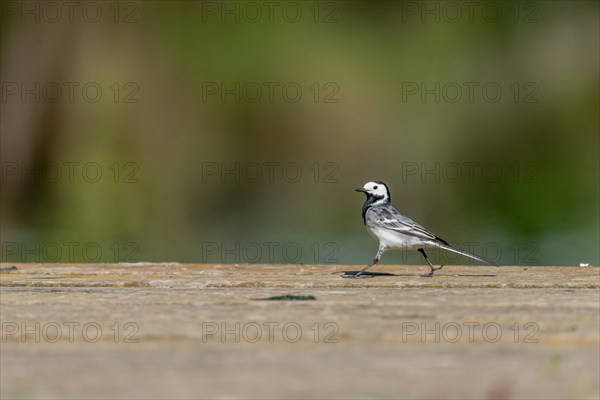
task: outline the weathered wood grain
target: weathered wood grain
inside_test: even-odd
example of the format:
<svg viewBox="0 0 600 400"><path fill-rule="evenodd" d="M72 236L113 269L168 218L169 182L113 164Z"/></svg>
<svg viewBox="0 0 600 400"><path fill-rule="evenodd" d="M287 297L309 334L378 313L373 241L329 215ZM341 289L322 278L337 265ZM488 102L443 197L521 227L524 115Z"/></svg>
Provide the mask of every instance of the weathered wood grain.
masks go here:
<svg viewBox="0 0 600 400"><path fill-rule="evenodd" d="M427 270L424 266L377 266L370 278L348 279L341 276L341 271L357 271L359 266L309 265L283 265L141 264L14 264L18 269L0 273L0 319L2 324L0 397L4 398L356 398L478 398L501 399L540 398L598 398L600 391L600 269L592 267L508 267L446 266L433 279L418 276ZM314 296L314 300L274 301L258 300L281 295Z"/></svg>

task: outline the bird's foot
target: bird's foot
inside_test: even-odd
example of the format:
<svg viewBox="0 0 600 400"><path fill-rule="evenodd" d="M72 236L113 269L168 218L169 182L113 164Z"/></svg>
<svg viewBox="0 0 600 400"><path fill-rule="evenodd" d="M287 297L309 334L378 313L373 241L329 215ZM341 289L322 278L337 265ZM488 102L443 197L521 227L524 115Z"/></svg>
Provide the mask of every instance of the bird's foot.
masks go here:
<svg viewBox="0 0 600 400"><path fill-rule="evenodd" d="M434 276L434 272L443 268L445 266L443 265L438 266L440 267L435 267L431 266L431 271L425 274L419 275L422 277L432 277Z"/></svg>

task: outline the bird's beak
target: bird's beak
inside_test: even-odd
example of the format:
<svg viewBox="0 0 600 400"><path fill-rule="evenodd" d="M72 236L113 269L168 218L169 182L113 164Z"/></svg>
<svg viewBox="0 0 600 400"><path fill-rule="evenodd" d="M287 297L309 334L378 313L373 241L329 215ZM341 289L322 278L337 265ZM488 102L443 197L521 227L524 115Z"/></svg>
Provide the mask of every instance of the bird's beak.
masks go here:
<svg viewBox="0 0 600 400"><path fill-rule="evenodd" d="M363 192L363 193L367 192L367 190L363 188L358 188L354 190L357 192Z"/></svg>

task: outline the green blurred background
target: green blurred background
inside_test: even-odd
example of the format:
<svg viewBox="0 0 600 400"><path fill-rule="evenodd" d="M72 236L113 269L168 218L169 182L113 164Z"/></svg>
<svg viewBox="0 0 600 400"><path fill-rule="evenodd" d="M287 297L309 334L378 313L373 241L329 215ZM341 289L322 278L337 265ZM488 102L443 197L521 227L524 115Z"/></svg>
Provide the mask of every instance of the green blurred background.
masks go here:
<svg viewBox="0 0 600 400"><path fill-rule="evenodd" d="M41 2L2 2L1 55L2 92L1 131L2 182L1 199L2 262L60 262L97 261L215 262L369 263L378 247L365 230L360 216L364 195L352 191L369 180L383 180L391 187L393 206L450 242L508 265L571 265L600 263L599 162L599 3L595 1L500 2L382 2L160 2L82 3L70 11L58 2L61 15ZM423 263L417 253L386 253L382 263ZM434 261L469 263L468 259L432 252Z"/></svg>

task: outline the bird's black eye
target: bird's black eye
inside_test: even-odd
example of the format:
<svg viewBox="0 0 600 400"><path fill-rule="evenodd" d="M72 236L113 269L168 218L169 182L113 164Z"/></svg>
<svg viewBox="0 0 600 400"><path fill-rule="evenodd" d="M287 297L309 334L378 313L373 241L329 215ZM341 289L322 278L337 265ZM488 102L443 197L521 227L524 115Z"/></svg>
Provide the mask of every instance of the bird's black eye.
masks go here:
<svg viewBox="0 0 600 400"><path fill-rule="evenodd" d="M378 187L376 184L373 188L373 190L376 190Z"/></svg>

